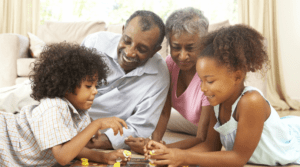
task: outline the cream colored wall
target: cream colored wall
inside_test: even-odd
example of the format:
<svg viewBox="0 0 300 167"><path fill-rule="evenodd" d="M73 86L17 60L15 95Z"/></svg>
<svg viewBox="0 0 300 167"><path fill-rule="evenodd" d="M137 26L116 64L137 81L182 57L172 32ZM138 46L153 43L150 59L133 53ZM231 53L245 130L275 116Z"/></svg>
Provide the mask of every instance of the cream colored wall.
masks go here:
<svg viewBox="0 0 300 167"><path fill-rule="evenodd" d="M300 100L300 9L300 0L277 0L278 34L280 50L282 62L282 68L284 77L284 81L286 89L287 94L293 99Z"/></svg>

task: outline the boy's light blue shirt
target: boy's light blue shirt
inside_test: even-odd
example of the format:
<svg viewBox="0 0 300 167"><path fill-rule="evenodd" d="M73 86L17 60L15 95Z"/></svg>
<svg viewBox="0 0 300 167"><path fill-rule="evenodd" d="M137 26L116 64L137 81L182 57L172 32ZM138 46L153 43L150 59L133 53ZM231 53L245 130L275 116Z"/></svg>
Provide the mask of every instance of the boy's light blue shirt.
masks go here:
<svg viewBox="0 0 300 167"><path fill-rule="evenodd" d="M170 82L168 69L166 63L158 53L148 60L146 64L137 68L126 74L117 62L117 47L122 35L108 32L97 32L99 33L92 34L85 38L81 44L90 48L95 48L106 55L105 59L108 65L110 72L107 79L108 83L107 85L103 85L99 88L93 104L89 112L90 116L94 119L116 116L126 121L128 129L123 128L124 132L123 136L118 135L114 136L113 130L109 129L105 133L109 139L114 149L129 148L124 142L124 139L129 136L138 137L149 137L155 129L166 99Z"/></svg>

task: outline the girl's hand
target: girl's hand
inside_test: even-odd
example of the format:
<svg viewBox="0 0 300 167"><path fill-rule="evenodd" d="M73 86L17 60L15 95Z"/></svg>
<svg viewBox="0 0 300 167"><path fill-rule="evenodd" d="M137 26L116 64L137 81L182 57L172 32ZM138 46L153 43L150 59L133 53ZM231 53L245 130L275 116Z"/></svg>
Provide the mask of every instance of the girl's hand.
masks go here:
<svg viewBox="0 0 300 167"><path fill-rule="evenodd" d="M188 164L184 164L184 160L186 157L186 155L183 150L175 148L166 148L164 149L156 149L152 150L152 155L148 155L147 159L151 159L150 162L156 165L168 165L169 167L173 167L179 166L186 165Z"/></svg>
<svg viewBox="0 0 300 167"><path fill-rule="evenodd" d="M125 144L126 144L130 147L132 151L142 154L144 154L144 146L151 140L147 138L138 137L140 138L135 138L131 136L129 136L129 137L125 139Z"/></svg>
<svg viewBox="0 0 300 167"><path fill-rule="evenodd" d="M167 148L164 144L151 140L144 146L144 151L145 155L144 153L146 159L150 159L148 158L150 154L148 153L153 150L158 150L156 151L161 150L167 149Z"/></svg>
<svg viewBox="0 0 300 167"><path fill-rule="evenodd" d="M115 164L118 159L122 159L122 164L123 162L127 163L127 161L130 161L131 157L131 156L130 154L128 158L126 158L123 153L124 150L122 149L118 149L120 150L116 150L112 152L106 153L105 158L106 163L109 164Z"/></svg>
<svg viewBox="0 0 300 167"><path fill-rule="evenodd" d="M145 153L145 158L147 159L151 159L151 163L158 165L162 165L177 166L183 165L185 157L186 156L183 150L178 149L168 148L162 143L160 143L152 140L148 142L144 149ZM151 150L151 155L150 153Z"/></svg>
<svg viewBox="0 0 300 167"><path fill-rule="evenodd" d="M115 117L108 117L110 118L105 118L97 119L98 123L100 128L98 129L103 129L112 128L114 132L114 135L117 135L120 130L120 134L122 137L123 133L123 126L127 129L128 129L127 125L125 121L119 118Z"/></svg>

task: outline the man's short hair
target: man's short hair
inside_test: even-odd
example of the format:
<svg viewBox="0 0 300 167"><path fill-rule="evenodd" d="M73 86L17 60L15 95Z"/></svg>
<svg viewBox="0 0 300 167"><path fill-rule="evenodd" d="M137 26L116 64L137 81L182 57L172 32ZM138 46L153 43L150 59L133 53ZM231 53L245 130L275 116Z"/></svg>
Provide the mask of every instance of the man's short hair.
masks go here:
<svg viewBox="0 0 300 167"><path fill-rule="evenodd" d="M139 23L140 27L141 25L142 31L146 31L151 29L155 27L155 25L158 26L158 27L160 31L160 35L157 42L155 46L155 48L159 47L163 41L165 34L165 26L161 18L156 14L150 11L143 10L139 10L135 12L126 20L125 27L126 28L130 21L134 18L138 16L140 17Z"/></svg>

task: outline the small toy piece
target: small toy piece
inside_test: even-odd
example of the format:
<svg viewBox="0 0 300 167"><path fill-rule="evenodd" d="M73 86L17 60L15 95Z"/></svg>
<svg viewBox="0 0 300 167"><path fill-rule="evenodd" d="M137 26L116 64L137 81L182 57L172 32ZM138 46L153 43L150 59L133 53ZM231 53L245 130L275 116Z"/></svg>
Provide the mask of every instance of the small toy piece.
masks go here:
<svg viewBox="0 0 300 167"><path fill-rule="evenodd" d="M116 162L113 167L120 167L120 163L122 160L119 156L116 160Z"/></svg>
<svg viewBox="0 0 300 167"><path fill-rule="evenodd" d="M82 165L87 166L89 165L88 160L87 158L81 158L82 164Z"/></svg>
<svg viewBox="0 0 300 167"><path fill-rule="evenodd" d="M125 150L124 149L123 154L127 159L131 154L131 152L127 150Z"/></svg>
<svg viewBox="0 0 300 167"><path fill-rule="evenodd" d="M151 167L155 167L156 165L151 163L151 161L155 160L153 159L149 159L150 163L149 161L149 166ZM151 155L156 155L151 151L148 153Z"/></svg>
<svg viewBox="0 0 300 167"><path fill-rule="evenodd" d="M120 167L120 165L121 167L120 162L116 162L113 167Z"/></svg>

